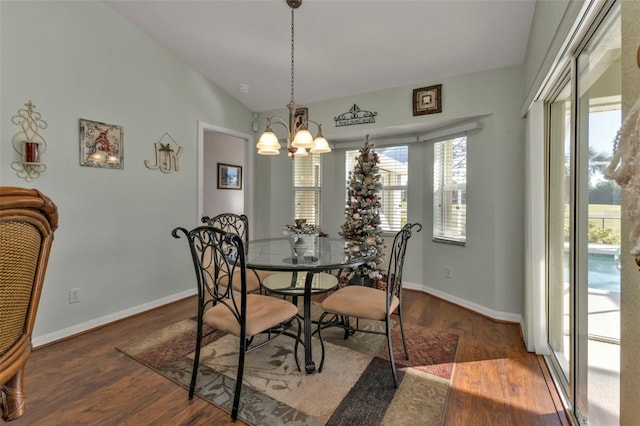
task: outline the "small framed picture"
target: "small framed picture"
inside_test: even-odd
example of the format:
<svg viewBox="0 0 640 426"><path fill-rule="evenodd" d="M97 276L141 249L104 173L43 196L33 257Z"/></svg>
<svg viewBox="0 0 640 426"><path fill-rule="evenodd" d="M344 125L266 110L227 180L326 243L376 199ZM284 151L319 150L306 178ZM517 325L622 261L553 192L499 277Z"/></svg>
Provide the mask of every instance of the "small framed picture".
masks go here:
<svg viewBox="0 0 640 426"><path fill-rule="evenodd" d="M109 124L85 119L80 119L80 166L107 168L116 169L123 169L124 156L123 147L123 127L118 125Z"/></svg>
<svg viewBox="0 0 640 426"><path fill-rule="evenodd" d="M217 165L218 169L217 173L218 179L217 189L229 189L242 190L242 166L231 165L227 164L219 163Z"/></svg>
<svg viewBox="0 0 640 426"><path fill-rule="evenodd" d="M306 108L297 108L294 115L294 126L296 130L297 130L301 128L307 128L308 118L308 109Z"/></svg>
<svg viewBox="0 0 640 426"><path fill-rule="evenodd" d="M415 89L413 89L413 97L412 101L413 105L413 116L417 116L442 112L442 84Z"/></svg>

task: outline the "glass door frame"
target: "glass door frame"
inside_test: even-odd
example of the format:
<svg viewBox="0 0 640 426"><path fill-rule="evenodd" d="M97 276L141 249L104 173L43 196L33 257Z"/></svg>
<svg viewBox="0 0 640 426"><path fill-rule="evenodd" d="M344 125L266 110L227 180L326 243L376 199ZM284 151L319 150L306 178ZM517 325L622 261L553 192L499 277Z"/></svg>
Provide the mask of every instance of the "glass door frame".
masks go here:
<svg viewBox="0 0 640 426"><path fill-rule="evenodd" d="M603 3L571 51L557 67L553 83L548 84L545 96L545 180L546 214L545 228L546 236L546 284L547 302L546 309L548 321L547 337L548 353L545 358L572 422L588 424L588 309L588 241L584 241L587 236L589 217L588 185L589 179L589 147L581 137L588 132L588 120L584 120L585 114L581 116L579 108L590 108L580 98L578 59L588 46L594 35L607 20L611 13L620 13L620 4L617 0ZM552 139L552 107L568 84L570 88L570 120L566 130L570 131L570 184L568 189L571 208L569 218L569 257L568 261L569 273L569 347L568 374L567 378L551 344L550 300L552 280L551 264L555 261L550 257L558 254L550 251L552 238L557 238L557 230L550 225L552 219L557 220L551 211L552 203L551 184L558 184L557 180L551 181L552 166L551 153L558 150L550 144L559 142Z"/></svg>

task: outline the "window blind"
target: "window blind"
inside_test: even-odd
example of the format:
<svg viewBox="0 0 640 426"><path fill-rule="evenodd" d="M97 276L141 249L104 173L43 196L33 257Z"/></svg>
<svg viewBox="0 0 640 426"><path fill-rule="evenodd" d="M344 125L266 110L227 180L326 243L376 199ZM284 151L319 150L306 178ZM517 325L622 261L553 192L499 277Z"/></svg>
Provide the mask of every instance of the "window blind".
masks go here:
<svg viewBox="0 0 640 426"><path fill-rule="evenodd" d="M380 179L383 187L380 196L380 201L382 206L380 212L381 226L384 231L395 232L399 231L407 221L407 198L408 172L408 145L374 148L379 158L379 165ZM359 154L359 150L350 150L346 152L346 175L352 172L357 158Z"/></svg>
<svg viewBox="0 0 640 426"><path fill-rule="evenodd" d="M467 160L466 136L434 143L434 164L433 171L434 175L433 202L433 239L462 244L466 243L466 200Z"/></svg>
<svg viewBox="0 0 640 426"><path fill-rule="evenodd" d="M321 185L322 179L321 175L322 163L320 154L310 154L305 157L298 157L293 160L293 181L294 185L293 190L294 219L305 219L307 223L321 226Z"/></svg>

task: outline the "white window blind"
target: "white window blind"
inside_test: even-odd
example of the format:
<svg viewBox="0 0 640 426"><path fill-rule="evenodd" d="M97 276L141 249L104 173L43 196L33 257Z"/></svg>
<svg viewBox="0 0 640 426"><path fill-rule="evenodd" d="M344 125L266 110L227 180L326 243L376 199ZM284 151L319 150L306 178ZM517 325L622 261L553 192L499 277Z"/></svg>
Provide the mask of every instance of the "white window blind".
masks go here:
<svg viewBox="0 0 640 426"><path fill-rule="evenodd" d="M398 232L407 221L407 195L408 173L408 145L379 148L374 148L379 158L379 169L382 186L382 191L380 195L380 199L382 207L380 212L381 226L383 231ZM352 172L357 158L359 154L359 150L350 150L346 152L346 175Z"/></svg>
<svg viewBox="0 0 640 426"><path fill-rule="evenodd" d="M293 183L294 219L305 219L308 224L313 224L317 226L321 226L321 176L322 163L320 154L310 154L305 157L296 157L293 161Z"/></svg>
<svg viewBox="0 0 640 426"><path fill-rule="evenodd" d="M467 160L466 136L434 143L434 164L433 171L434 175L433 202L433 239L463 245L466 241L466 200Z"/></svg>

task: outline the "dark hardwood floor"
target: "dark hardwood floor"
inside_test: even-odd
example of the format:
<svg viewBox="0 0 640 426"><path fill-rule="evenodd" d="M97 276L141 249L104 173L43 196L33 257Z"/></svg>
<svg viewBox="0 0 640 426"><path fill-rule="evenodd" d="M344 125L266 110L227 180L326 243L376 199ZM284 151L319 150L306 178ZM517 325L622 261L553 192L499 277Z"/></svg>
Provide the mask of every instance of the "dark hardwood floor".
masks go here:
<svg viewBox="0 0 640 426"><path fill-rule="evenodd" d="M213 425L244 424L231 422L229 415L197 397L189 402L187 391L116 350L116 346L194 315L196 308L196 298L192 297L35 350L27 363L25 382L27 398L27 412L22 418L7 424L16 425ZM409 290L404 299L405 319L407 324L414 323L458 334L460 339L449 399L444 419L444 425L485 426L514 425L569 425L543 359L527 352L516 324L497 322L432 296Z"/></svg>

